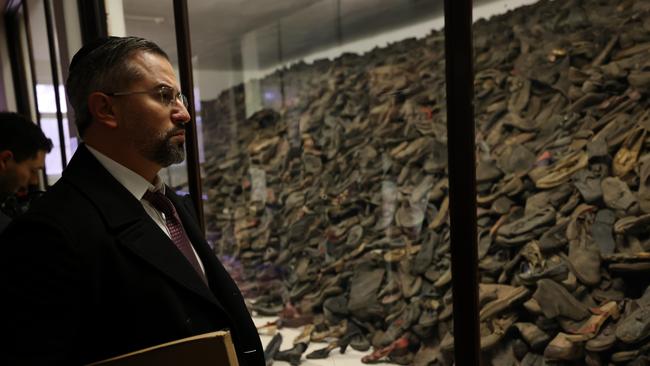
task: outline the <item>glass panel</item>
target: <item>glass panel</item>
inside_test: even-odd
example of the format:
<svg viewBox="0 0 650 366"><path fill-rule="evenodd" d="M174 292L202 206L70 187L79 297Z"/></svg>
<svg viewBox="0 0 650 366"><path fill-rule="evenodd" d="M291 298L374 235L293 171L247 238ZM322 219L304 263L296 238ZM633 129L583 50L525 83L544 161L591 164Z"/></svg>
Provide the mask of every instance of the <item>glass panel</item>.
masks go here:
<svg viewBox="0 0 650 366"><path fill-rule="evenodd" d="M58 140L56 141L51 137L55 136L58 137L58 122L56 118L45 117L41 119L41 128L45 135L52 139L53 145L52 151L46 155L45 163L48 169L47 171L48 177L52 177L61 176L62 172L61 159L61 149ZM65 148L66 154L70 154L76 150L76 145L72 145L77 139L71 139L68 133L69 130L67 117L63 121L66 145ZM66 155L67 157L71 155Z"/></svg>
<svg viewBox="0 0 650 366"><path fill-rule="evenodd" d="M648 26L648 1L506 1L475 6L475 17L484 17L508 10L505 14L475 23L475 111L477 124L480 276L481 280L483 348L490 349L488 363L501 365L564 364L596 365L649 363L641 333L625 336L642 311L630 304L645 303L648 295L647 260L643 258L648 250L648 226L639 222L650 210L646 200L648 143L646 134L648 117L647 81L650 33Z"/></svg>
<svg viewBox="0 0 650 366"><path fill-rule="evenodd" d="M29 22L33 56L34 60L34 73L32 81L36 90L37 110L42 129L46 136L52 140L53 148L51 152L46 155L46 170L48 184L52 185L60 178L63 167L61 153L65 148L67 162L70 159L77 141L71 141L67 122L65 96L63 84L59 86L59 97L63 118L64 146L61 146L60 132L56 115L56 102L53 83L52 72L46 26L44 1L29 0L26 5L29 12ZM57 69L59 82L61 82L62 78Z"/></svg>
<svg viewBox="0 0 650 366"><path fill-rule="evenodd" d="M52 114L56 114L57 110L57 106L55 97L54 88L52 84L37 84L36 87L37 97L39 106L38 110L42 113ZM59 85L59 95L65 98L65 89L63 85ZM62 113L67 113L67 104L62 104L61 109Z"/></svg>
<svg viewBox="0 0 650 366"><path fill-rule="evenodd" d="M126 35L142 37L153 41L157 44L168 54L171 63L175 70L178 81L180 86L180 77L178 71L178 60L174 27L173 6L172 1L147 1L143 2L134 0L123 0L123 20L125 24ZM162 179L170 186L175 188L180 194L189 194L187 171L187 163L185 161L179 164L176 164L164 169L159 173ZM200 118L197 118L197 123L200 123ZM119 23L120 19L114 20Z"/></svg>
<svg viewBox="0 0 650 366"><path fill-rule="evenodd" d="M53 85L49 85L37 84L36 87L38 104L41 115L41 129L53 141L53 148L51 152L46 155L46 164L48 177L55 177L60 176L62 172L61 157L61 150L59 137L58 123L56 116L56 105ZM71 160L72 155L76 149L78 141L76 137L70 137L70 130L66 116L67 108L67 103L62 103L61 108L63 115L63 126L66 157L67 161ZM60 100L62 101L66 98L64 85L60 85L59 90ZM55 182L50 180L52 184Z"/></svg>
<svg viewBox="0 0 650 366"><path fill-rule="evenodd" d="M215 251L250 300L259 325L278 318L280 326L316 325L310 339L354 339L348 358L354 363L383 360L412 364L415 357L441 358L440 342L448 352L451 341L451 298L448 221L446 111L441 3L392 1L349 2L328 0L293 2L189 2L195 82L199 86L205 158L202 163L207 229ZM285 350L300 331L285 331ZM303 356L325 346L311 343ZM331 350L341 346L330 342Z"/></svg>

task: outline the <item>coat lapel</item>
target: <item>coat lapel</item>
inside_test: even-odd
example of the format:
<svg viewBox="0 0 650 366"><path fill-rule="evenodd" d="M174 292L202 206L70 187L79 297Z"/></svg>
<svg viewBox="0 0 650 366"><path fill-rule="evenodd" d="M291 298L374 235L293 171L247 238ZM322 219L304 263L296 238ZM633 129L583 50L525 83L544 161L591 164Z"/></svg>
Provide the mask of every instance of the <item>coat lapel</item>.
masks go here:
<svg viewBox="0 0 650 366"><path fill-rule="evenodd" d="M120 243L174 281L196 293L217 306L221 307L221 305L198 275L195 270L173 243L148 216L146 218L133 224L125 228L118 233L117 239Z"/></svg>
<svg viewBox="0 0 650 366"><path fill-rule="evenodd" d="M250 315L243 304L243 298L240 291L235 282L217 258L213 251L204 238L204 235L198 223L192 203L187 197L179 197L167 186L166 195L176 208L187 234L204 266L205 272L209 283L210 289L225 310L225 314L233 326L237 324L236 328L240 330L247 326L244 322L249 322L249 326L255 329L250 319ZM257 342L257 333L253 332L254 338L246 338L246 341L249 345ZM236 337L244 337L244 335L236 332Z"/></svg>
<svg viewBox="0 0 650 366"><path fill-rule="evenodd" d="M109 173L95 158L84 145L81 144L64 173L62 178L77 188L95 207L105 220L108 232L112 233L118 242L158 270L165 276L224 310L222 306L182 254L148 215L140 202ZM184 226L187 220L182 218ZM191 240L195 239L190 235Z"/></svg>
<svg viewBox="0 0 650 366"><path fill-rule="evenodd" d="M223 271L220 270L220 266L216 259L215 255L210 247L205 240L203 233L198 223L193 209L190 205L185 203L185 197L182 198L177 195L168 187L166 187L166 195L174 205L180 217L187 234L204 266L210 287L213 291L217 291L225 285L233 281L222 281Z"/></svg>

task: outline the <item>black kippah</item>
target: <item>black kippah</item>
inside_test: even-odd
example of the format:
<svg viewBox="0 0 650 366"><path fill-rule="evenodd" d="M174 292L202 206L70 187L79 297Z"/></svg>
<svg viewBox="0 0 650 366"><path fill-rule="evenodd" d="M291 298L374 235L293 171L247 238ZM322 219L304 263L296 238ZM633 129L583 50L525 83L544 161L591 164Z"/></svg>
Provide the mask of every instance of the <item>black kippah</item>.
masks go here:
<svg viewBox="0 0 650 366"><path fill-rule="evenodd" d="M69 73L88 55L95 50L110 41L120 37L116 37L112 36L110 37L101 37L94 40L83 46L73 57L71 62L69 66Z"/></svg>

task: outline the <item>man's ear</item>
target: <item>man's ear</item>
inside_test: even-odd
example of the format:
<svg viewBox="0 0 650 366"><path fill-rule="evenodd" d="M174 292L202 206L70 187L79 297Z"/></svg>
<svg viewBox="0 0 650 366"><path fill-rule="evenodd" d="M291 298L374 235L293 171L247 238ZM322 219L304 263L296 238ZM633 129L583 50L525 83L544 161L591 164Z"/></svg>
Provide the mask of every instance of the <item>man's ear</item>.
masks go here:
<svg viewBox="0 0 650 366"><path fill-rule="evenodd" d="M88 97L88 108L90 113L94 118L98 122L109 128L116 128L118 125L117 119L115 113L115 105L114 105L111 97L101 92L93 92Z"/></svg>
<svg viewBox="0 0 650 366"><path fill-rule="evenodd" d="M9 161L13 159L13 153L9 150L1 150L0 153L0 172L6 170L8 165Z"/></svg>

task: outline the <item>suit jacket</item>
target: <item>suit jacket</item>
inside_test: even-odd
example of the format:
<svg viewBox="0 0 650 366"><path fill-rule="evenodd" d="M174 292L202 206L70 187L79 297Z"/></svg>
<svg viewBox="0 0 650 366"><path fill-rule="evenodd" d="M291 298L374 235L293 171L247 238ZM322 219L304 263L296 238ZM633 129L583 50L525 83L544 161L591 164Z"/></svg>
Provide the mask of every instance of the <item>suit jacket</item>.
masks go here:
<svg viewBox="0 0 650 366"><path fill-rule="evenodd" d="M7 227L12 220L11 219L11 218L1 211L0 212L0 233Z"/></svg>
<svg viewBox="0 0 650 366"><path fill-rule="evenodd" d="M225 328L230 328L240 364L245 365L264 365L263 351L257 331L246 308L240 291L206 243L189 202L166 188L166 194L176 208L191 242L204 265L209 287L205 285L187 260L147 214L141 204L81 145L59 181L22 216L14 221L0 237L0 290L2 294L2 335L5 339L0 345L0 365L20 365L83 364L177 339Z"/></svg>

